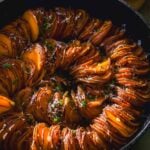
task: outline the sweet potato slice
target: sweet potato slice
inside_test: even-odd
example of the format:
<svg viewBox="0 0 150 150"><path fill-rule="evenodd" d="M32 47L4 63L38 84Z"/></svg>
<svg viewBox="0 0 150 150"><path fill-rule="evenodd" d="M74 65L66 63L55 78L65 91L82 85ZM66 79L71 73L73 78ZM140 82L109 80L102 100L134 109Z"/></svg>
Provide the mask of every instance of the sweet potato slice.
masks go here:
<svg viewBox="0 0 150 150"><path fill-rule="evenodd" d="M18 90L23 87L24 83L24 72L22 67L24 62L19 60L11 59L2 59L0 63L0 69L1 73L0 76L0 80L4 86L7 90L10 95L17 91Z"/></svg>
<svg viewBox="0 0 150 150"><path fill-rule="evenodd" d="M36 17L33 13L33 12L29 10L25 12L22 17L25 21L27 21L30 27L31 31L31 35L32 41L36 41L39 35L39 29L38 22Z"/></svg>
<svg viewBox="0 0 150 150"><path fill-rule="evenodd" d="M19 110L25 110L29 104L30 100L30 96L31 97L33 93L33 89L28 87L24 89L23 89L17 93L17 95L15 97L15 101L16 105ZM22 108L19 107L20 105L21 107Z"/></svg>
<svg viewBox="0 0 150 150"><path fill-rule="evenodd" d="M13 86L15 87L15 90L20 90L24 85L25 78L24 75L24 67L23 69L24 65L24 62L20 60L11 60L12 67L11 70L14 75L15 78L13 80L13 77L11 77L12 85Z"/></svg>
<svg viewBox="0 0 150 150"><path fill-rule="evenodd" d="M49 118L48 113L48 104L52 94L52 92L51 88L45 87L40 89L37 91L38 92L34 94L31 99L31 103L29 105L28 110L37 120L42 121L49 123L51 123L51 118Z"/></svg>
<svg viewBox="0 0 150 150"><path fill-rule="evenodd" d="M22 55L22 59L27 62L33 62L34 65L35 63L36 70L35 77L37 77L41 72L44 66L46 58L45 48L38 44L33 45L30 49L29 49L25 51Z"/></svg>
<svg viewBox="0 0 150 150"><path fill-rule="evenodd" d="M73 102L74 101L70 101L72 100L68 97L66 97L62 100L64 100L64 105L63 103L64 109L64 118L67 123L79 123L81 119L81 117L77 111L75 110L77 109L71 109L76 106L75 105Z"/></svg>
<svg viewBox="0 0 150 150"><path fill-rule="evenodd" d="M6 70L0 69L1 74L0 75L0 81L7 90L9 94L11 91L11 87L10 86L8 77L5 71Z"/></svg>
<svg viewBox="0 0 150 150"><path fill-rule="evenodd" d="M109 71L111 67L111 60L109 59L107 59L101 62L97 63L95 63L90 65L84 66L82 65L77 68L76 67L76 71L74 71L74 73L77 77L86 76L87 74L90 75L102 75Z"/></svg>
<svg viewBox="0 0 150 150"><path fill-rule="evenodd" d="M83 9L78 9L75 13L75 22L74 35L77 36L78 36L86 24L89 20L90 17L89 16L86 12L87 11L81 10Z"/></svg>
<svg viewBox="0 0 150 150"><path fill-rule="evenodd" d="M15 92L17 88L17 81L18 77L13 73L11 69L5 69L5 73L7 76L9 81L9 85L11 89L11 93Z"/></svg>
<svg viewBox="0 0 150 150"><path fill-rule="evenodd" d="M25 85L31 87L29 86L33 86L33 81L37 79L37 72L36 67L34 63L28 60L29 61L25 61L24 76L26 81Z"/></svg>
<svg viewBox="0 0 150 150"><path fill-rule="evenodd" d="M4 96L0 96L0 114L1 114L10 110L15 104L13 101L8 98Z"/></svg>
<svg viewBox="0 0 150 150"><path fill-rule="evenodd" d="M9 52L7 45L6 47L5 44L0 41L0 56L8 56Z"/></svg>
<svg viewBox="0 0 150 150"><path fill-rule="evenodd" d="M49 135L49 128L48 127L44 127L43 132L44 132L43 135L43 139L44 137L43 142L43 150L47 150L48 148L48 146L49 140L47 140Z"/></svg>
<svg viewBox="0 0 150 150"><path fill-rule="evenodd" d="M12 24L6 26L2 29L2 33L8 37L12 42L13 54L13 56L17 56L15 55L20 54L19 52L23 49L24 49L28 41L27 40L23 30L22 30L17 22L15 22L11 23Z"/></svg>
<svg viewBox="0 0 150 150"><path fill-rule="evenodd" d="M8 52L7 56L12 56L12 51L13 47L12 49L12 43L10 39L8 39L10 38L5 35L1 33L0 34L0 43L4 43L3 44L6 48L7 50L8 48Z"/></svg>
<svg viewBox="0 0 150 150"><path fill-rule="evenodd" d="M17 149L16 147L17 150L27 149L25 150L30 149L30 144L31 144L29 140L32 136L33 132L33 128L31 127L30 127L26 129L27 130L22 133L24 134L21 134L17 139L17 143L16 141L17 145ZM12 145L9 146L13 147L14 143L13 141Z"/></svg>
<svg viewBox="0 0 150 150"><path fill-rule="evenodd" d="M13 23L13 24L18 30L21 35L23 35L26 40L30 41L31 39L30 34L31 30L29 25L28 22L20 18L21 19L19 19L14 22Z"/></svg>

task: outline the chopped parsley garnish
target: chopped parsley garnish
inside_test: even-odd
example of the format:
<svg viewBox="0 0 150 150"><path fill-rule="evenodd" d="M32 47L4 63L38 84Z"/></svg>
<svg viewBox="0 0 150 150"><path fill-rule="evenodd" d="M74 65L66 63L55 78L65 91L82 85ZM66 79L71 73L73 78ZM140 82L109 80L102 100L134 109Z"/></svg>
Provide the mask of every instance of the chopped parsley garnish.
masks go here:
<svg viewBox="0 0 150 150"><path fill-rule="evenodd" d="M53 24L52 21L53 23L54 18L52 15L51 17L49 16L50 17L45 16L43 22L43 24L41 28L41 31L40 31L42 35L48 30L51 30L51 28Z"/></svg>
<svg viewBox="0 0 150 150"><path fill-rule="evenodd" d="M63 99L60 99L59 102L59 103L62 107L63 103Z"/></svg>
<svg viewBox="0 0 150 150"><path fill-rule="evenodd" d="M86 100L82 100L81 105L82 107L86 107L87 105L87 101Z"/></svg>
<svg viewBox="0 0 150 150"><path fill-rule="evenodd" d="M58 91L58 92L63 90L62 86L60 84L56 86L55 90Z"/></svg>
<svg viewBox="0 0 150 150"><path fill-rule="evenodd" d="M48 30L50 25L49 24L49 23L45 21L46 22L44 22L42 27L43 31L47 31Z"/></svg>
<svg viewBox="0 0 150 150"><path fill-rule="evenodd" d="M12 66L12 64L6 63L1 66L6 69L10 69Z"/></svg>
<svg viewBox="0 0 150 150"><path fill-rule="evenodd" d="M54 45L50 44L48 41L44 41L46 42L44 43L48 50L50 51L54 50Z"/></svg>
<svg viewBox="0 0 150 150"><path fill-rule="evenodd" d="M28 123L30 124L34 124L35 122L35 121L32 115L27 115L27 119L26 117Z"/></svg>
<svg viewBox="0 0 150 150"><path fill-rule="evenodd" d="M53 118L53 122L56 123L60 122L61 120L61 118L57 116Z"/></svg>
<svg viewBox="0 0 150 150"><path fill-rule="evenodd" d="M52 51L53 49L54 51L54 46L48 43L46 46L47 46L48 50Z"/></svg>
<svg viewBox="0 0 150 150"><path fill-rule="evenodd" d="M112 84L115 84L116 82L114 78L112 81Z"/></svg>
<svg viewBox="0 0 150 150"><path fill-rule="evenodd" d="M49 21L46 19L45 19L42 26L41 27L40 34L43 35L46 33L46 32L50 27Z"/></svg>

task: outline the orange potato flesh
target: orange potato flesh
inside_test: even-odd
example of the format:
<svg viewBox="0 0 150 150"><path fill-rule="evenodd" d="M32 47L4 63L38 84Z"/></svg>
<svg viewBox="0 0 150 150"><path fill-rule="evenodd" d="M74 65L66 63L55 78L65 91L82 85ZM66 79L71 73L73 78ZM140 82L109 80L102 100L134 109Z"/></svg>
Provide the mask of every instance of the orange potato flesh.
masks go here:
<svg viewBox="0 0 150 150"><path fill-rule="evenodd" d="M33 12L29 10L25 12L22 17L25 21L27 21L31 29L31 35L32 41L36 41L38 39L39 33L39 29L38 22L36 17L33 13Z"/></svg>
<svg viewBox="0 0 150 150"><path fill-rule="evenodd" d="M88 74L88 75L95 74L99 75L103 74L109 70L111 65L111 63L110 59L107 59L103 61L103 62L90 65L84 66L79 67L77 68L75 73L76 73L78 77L82 75L84 75L84 76Z"/></svg>
<svg viewBox="0 0 150 150"><path fill-rule="evenodd" d="M13 101L8 98L4 96L0 96L0 114L1 114L5 112L6 112L12 108L15 104Z"/></svg>
<svg viewBox="0 0 150 150"><path fill-rule="evenodd" d="M42 68L44 64L45 56L45 52L43 47L38 44L35 45L28 50L26 51L25 52L22 57L23 57L23 59L28 61L29 60L33 61L36 65L37 70L40 71Z"/></svg>
<svg viewBox="0 0 150 150"><path fill-rule="evenodd" d="M45 54L45 50L41 45L37 44L34 45L23 53L22 58L24 60L27 62L33 62L34 66L35 64L36 69L35 78L40 74L44 66L46 57Z"/></svg>

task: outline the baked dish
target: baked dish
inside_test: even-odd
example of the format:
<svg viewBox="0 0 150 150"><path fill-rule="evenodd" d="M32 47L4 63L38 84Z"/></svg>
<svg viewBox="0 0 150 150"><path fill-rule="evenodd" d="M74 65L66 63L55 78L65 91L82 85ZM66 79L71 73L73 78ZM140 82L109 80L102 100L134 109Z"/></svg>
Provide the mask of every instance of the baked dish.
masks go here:
<svg viewBox="0 0 150 150"><path fill-rule="evenodd" d="M86 11L79 9L62 8L58 7L47 11L43 8L39 8L28 10L18 19L14 21L0 30L0 131L0 150L53 150L57 149L66 150L101 150L118 149L129 141L135 134L142 124L142 117L144 113L143 106L149 102L150 98L150 86L149 81L150 65L146 54L141 46L141 43L133 41L126 33L124 27L117 27L109 20L104 21L90 16Z"/></svg>

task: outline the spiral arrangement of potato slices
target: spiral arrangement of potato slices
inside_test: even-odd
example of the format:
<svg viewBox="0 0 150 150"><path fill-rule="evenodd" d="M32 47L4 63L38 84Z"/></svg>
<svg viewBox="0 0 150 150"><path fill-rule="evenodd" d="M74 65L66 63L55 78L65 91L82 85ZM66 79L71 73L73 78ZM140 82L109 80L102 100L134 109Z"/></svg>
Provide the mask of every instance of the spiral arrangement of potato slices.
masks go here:
<svg viewBox="0 0 150 150"><path fill-rule="evenodd" d="M28 10L18 19L14 21L0 30L0 131L0 149L7 150L53 150L57 149L66 150L101 150L118 149L129 141L133 137L140 127L142 123L143 106L150 101L150 80L149 76L150 70L150 64L142 47L131 39L129 39L125 33L125 29L114 25L110 20L103 21L97 18L93 18L85 11L81 9L62 8L58 7L53 9L47 10L43 8L39 8Z"/></svg>

